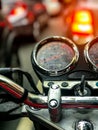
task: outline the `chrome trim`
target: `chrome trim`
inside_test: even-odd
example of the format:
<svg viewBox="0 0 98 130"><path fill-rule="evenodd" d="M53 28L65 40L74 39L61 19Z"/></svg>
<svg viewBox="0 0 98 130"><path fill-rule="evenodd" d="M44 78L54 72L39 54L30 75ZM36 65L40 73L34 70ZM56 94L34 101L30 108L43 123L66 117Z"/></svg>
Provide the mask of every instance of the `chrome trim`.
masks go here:
<svg viewBox="0 0 98 130"><path fill-rule="evenodd" d="M19 85L14 82L8 78L2 75L0 75L0 87L2 88L9 93L15 97L16 97L14 94L16 93L17 95L17 98L21 98L23 96L24 92L24 88L23 88ZM10 90L11 90L11 91L10 92Z"/></svg>
<svg viewBox="0 0 98 130"><path fill-rule="evenodd" d="M94 105L98 105L98 96L95 97L95 96L90 97L92 96L84 96L86 97L80 96L62 96L61 99L61 103L64 104L85 104L89 105L90 104Z"/></svg>
<svg viewBox="0 0 98 130"><path fill-rule="evenodd" d="M71 66L74 66L75 68L75 65L77 62L79 58L79 52L77 47L74 42L73 42L69 39L65 37L59 36L50 36L52 37L48 37L42 40L38 43L36 45L33 51L32 56L33 59L30 60L32 60L32 64L33 64L36 69L37 67L37 71L41 71L41 73L51 76L58 76L63 74L71 70L73 67L71 69ZM51 71L47 69L44 68L38 64L36 57L38 50L40 47L49 42L53 42L51 41L58 41L65 42L66 45L66 43L71 47L72 47L73 50L75 54L71 62L66 67L65 65L65 69L58 71Z"/></svg>
<svg viewBox="0 0 98 130"><path fill-rule="evenodd" d="M98 67L94 64L90 58L89 54L89 50L92 44L96 44L94 43L98 42L98 37L95 37L94 39L86 44L84 50L84 56L87 63L91 66L93 70L98 72Z"/></svg>

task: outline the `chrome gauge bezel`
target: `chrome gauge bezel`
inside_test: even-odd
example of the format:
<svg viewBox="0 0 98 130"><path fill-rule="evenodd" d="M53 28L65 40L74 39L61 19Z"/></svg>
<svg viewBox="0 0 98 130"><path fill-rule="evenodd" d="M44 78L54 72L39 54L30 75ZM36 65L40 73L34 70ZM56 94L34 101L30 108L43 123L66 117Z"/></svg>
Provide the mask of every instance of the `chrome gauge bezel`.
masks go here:
<svg viewBox="0 0 98 130"><path fill-rule="evenodd" d="M92 45L96 44L97 41L98 43L98 37L96 37L93 39L85 45L84 51L84 55L86 62L90 65L88 66L94 70L94 71L98 72L98 66L95 65L94 62L93 63L89 55L89 49L90 49Z"/></svg>
<svg viewBox="0 0 98 130"><path fill-rule="evenodd" d="M40 42L36 44L33 50L31 57L31 61L34 68L36 68L36 70L43 74L50 76L57 76L62 75L74 68L77 62L78 62L79 56L79 52L77 47L74 42L73 42L69 39L65 37L61 36L52 36L48 37L40 41ZM54 41L61 42L62 42L69 45L73 50L74 52L74 56L71 62L66 66L65 67L65 68L58 71L51 71L42 67L42 65L41 67L37 61L37 53L40 48L44 45L50 42L56 42Z"/></svg>

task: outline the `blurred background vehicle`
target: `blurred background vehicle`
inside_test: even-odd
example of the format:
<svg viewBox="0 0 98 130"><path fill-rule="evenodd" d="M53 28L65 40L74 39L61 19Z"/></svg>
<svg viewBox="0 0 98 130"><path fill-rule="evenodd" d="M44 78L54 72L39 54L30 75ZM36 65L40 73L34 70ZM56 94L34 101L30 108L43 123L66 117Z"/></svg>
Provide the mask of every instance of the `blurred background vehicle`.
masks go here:
<svg viewBox="0 0 98 130"><path fill-rule="evenodd" d="M32 1L28 0L30 1L24 0L26 1L21 1L14 3L13 7L5 17L6 21L7 20L9 27L13 28L11 29L13 30L17 32L17 31L21 33L21 35L25 35L26 37L26 35L30 36L31 35L36 41L38 36L39 35L41 30L47 25L48 21L48 14L46 10L46 8L42 2L40 1ZM23 29L26 31L21 31Z"/></svg>
<svg viewBox="0 0 98 130"><path fill-rule="evenodd" d="M97 7L98 1L96 0L75 0L73 5L72 3L68 8L63 11L63 15L64 23L66 27L65 32L66 32L65 36L66 35L74 41L79 44L85 43L93 38L93 37L98 35L98 24L97 26L98 16L97 12L98 10L98 5Z"/></svg>
<svg viewBox="0 0 98 130"><path fill-rule="evenodd" d="M32 11L35 15L36 22L34 22L33 27L33 34L36 38L37 40L37 38L40 34L41 31L48 25L49 15L47 11L47 9L45 5L44 5L42 0L36 0L38 1L34 0L36 1L33 0L33 5L31 2L32 7Z"/></svg>
<svg viewBox="0 0 98 130"><path fill-rule="evenodd" d="M9 66L14 66L10 64L12 63L10 62L15 61L16 58L16 62L13 64L16 66L20 66L20 63L18 54L18 50L20 46L26 43L27 45L30 41L31 42L33 43L37 41L41 31L48 25L48 22L49 16L44 5L41 1L30 1L32 0L26 1L28 0L22 1L14 1L14 2L10 0L9 2L3 1L2 5L0 25L2 27L0 27L2 35L1 46L2 44L1 50L3 51L2 55L6 57L4 58L2 58L3 63L1 65L8 67ZM12 58L14 55L14 60Z"/></svg>

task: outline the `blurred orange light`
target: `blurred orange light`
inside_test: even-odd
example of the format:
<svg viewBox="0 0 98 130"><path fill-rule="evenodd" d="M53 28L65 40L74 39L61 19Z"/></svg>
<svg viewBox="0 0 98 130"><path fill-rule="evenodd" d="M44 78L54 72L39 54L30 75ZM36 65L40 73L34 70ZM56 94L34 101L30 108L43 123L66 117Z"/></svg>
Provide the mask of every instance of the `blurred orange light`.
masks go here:
<svg viewBox="0 0 98 130"><path fill-rule="evenodd" d="M81 24L74 23L72 27L73 32L78 32L83 33L92 34L93 32L93 28L91 24L83 24L85 25Z"/></svg>
<svg viewBox="0 0 98 130"><path fill-rule="evenodd" d="M74 16L72 26L72 31L73 33L88 34L92 34L93 32L93 23L92 25L93 21L92 16L90 12L91 11L83 10L79 10L81 11L77 11Z"/></svg>
<svg viewBox="0 0 98 130"><path fill-rule="evenodd" d="M75 13L74 20L76 22L85 24L92 23L92 17L90 12L88 11L79 11Z"/></svg>

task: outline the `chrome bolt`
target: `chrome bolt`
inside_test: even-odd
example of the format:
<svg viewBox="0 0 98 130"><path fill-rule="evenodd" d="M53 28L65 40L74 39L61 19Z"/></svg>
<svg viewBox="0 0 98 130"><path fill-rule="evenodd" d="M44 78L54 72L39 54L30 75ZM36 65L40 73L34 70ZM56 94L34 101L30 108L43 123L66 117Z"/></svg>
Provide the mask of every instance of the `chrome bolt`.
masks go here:
<svg viewBox="0 0 98 130"><path fill-rule="evenodd" d="M54 84L50 87L53 89L58 89L59 87L59 85L55 84Z"/></svg>
<svg viewBox="0 0 98 130"><path fill-rule="evenodd" d="M93 124L91 122L84 120L80 120L82 121L77 122L75 128L75 130L93 130Z"/></svg>
<svg viewBox="0 0 98 130"><path fill-rule="evenodd" d="M49 104L52 108L56 107L58 104L59 103L55 100L51 100Z"/></svg>

